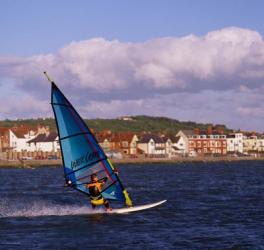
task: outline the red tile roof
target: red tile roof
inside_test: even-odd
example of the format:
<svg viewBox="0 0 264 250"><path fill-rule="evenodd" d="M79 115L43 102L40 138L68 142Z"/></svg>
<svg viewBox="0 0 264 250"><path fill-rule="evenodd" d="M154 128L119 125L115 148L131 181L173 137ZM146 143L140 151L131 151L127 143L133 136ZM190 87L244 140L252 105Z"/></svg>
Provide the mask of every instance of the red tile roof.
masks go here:
<svg viewBox="0 0 264 250"><path fill-rule="evenodd" d="M136 133L128 132L121 132L119 133L114 133L111 138L111 141L114 142L122 142L122 141L124 142L125 141L129 143L131 143L132 140L135 134Z"/></svg>

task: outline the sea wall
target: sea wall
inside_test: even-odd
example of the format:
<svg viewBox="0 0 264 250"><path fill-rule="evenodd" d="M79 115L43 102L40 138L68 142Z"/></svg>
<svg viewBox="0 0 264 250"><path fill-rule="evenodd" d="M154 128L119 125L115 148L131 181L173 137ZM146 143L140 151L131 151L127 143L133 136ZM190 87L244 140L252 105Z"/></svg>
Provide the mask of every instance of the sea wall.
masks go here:
<svg viewBox="0 0 264 250"><path fill-rule="evenodd" d="M111 161L115 164L133 164L156 163L172 163L195 162L220 162L241 161L245 161L264 160L264 157L188 157L184 158L176 158L172 159L164 158L131 158L115 159L111 159ZM19 160L13 160L9 161L5 160L0 160L0 167L31 167L54 166L61 166L63 161L59 160Z"/></svg>

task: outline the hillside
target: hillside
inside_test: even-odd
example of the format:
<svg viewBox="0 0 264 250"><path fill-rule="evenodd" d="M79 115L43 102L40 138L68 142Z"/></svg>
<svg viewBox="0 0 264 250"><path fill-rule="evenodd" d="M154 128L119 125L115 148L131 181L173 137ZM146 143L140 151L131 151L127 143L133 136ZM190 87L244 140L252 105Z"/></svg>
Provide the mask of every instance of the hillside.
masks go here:
<svg viewBox="0 0 264 250"><path fill-rule="evenodd" d="M198 123L190 121L186 122L182 122L177 120L164 117L138 116L130 116L131 120L113 119L85 119L85 121L89 126L91 128L95 130L95 131L110 130L114 132L130 131L133 132L149 132L158 133L173 134L177 133L181 129L192 129L196 128L205 129L209 126L211 126L214 124L206 124ZM55 126L55 122L53 118L46 118L44 119L41 118L37 119L30 119L12 120L8 120L0 121L0 127L11 127L15 125L19 126L19 125L23 124L29 126L36 126L39 124L49 126L53 131L56 130ZM230 130L224 125L215 125L220 126L226 131Z"/></svg>

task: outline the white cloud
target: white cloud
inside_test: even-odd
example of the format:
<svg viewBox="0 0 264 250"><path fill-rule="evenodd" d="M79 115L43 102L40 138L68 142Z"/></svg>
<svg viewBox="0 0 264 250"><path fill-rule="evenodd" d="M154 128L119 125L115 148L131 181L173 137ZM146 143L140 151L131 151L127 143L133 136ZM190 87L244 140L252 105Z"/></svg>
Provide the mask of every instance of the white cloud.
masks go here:
<svg viewBox="0 0 264 250"><path fill-rule="evenodd" d="M264 131L263 125L264 113L263 91L246 89L243 88L240 90L215 91L209 90L205 90L198 93L182 93L161 94L146 98L134 100L120 100L98 101L88 101L78 108L82 116L93 118L103 117L108 118L112 118L124 115L129 115L150 114L156 116L165 116L187 121L189 120L194 121L207 123L210 122L216 124L225 124L231 128L237 128Z"/></svg>
<svg viewBox="0 0 264 250"><path fill-rule="evenodd" d="M0 99L0 119L7 119L28 118L51 117L52 115L52 111L51 111L49 102L33 98L32 96L26 95L20 96L14 95L6 97Z"/></svg>
<svg viewBox="0 0 264 250"><path fill-rule="evenodd" d="M11 97L0 100L1 108L0 112L6 116L39 114L40 116L48 112L48 102L49 97L47 83L42 73L44 69L48 71L63 90L71 95L70 99L74 101L78 99L78 105L82 104L82 111L84 115L96 117L106 117L125 114L136 114L165 115L188 120L217 121L221 123L221 119L229 124L239 126L240 119L242 126L248 126L241 122L246 119L243 115L252 115L252 119L258 121L261 117L262 101L259 100L264 80L264 42L260 34L256 31L234 27L230 27L220 30L213 31L201 37L191 35L184 37L168 37L155 39L140 43L123 43L116 40L108 41L102 38L97 38L72 43L65 46L53 54L37 55L30 57L0 56L0 87L11 82L17 88L17 95L21 95L20 101L22 105L17 105ZM7 87L2 87L3 92L6 92ZM254 101L256 96L259 102Z"/></svg>
<svg viewBox="0 0 264 250"><path fill-rule="evenodd" d="M264 52L264 43L260 34L251 30L232 27L221 30L210 32L202 38L192 35L180 38L170 37L151 40L141 43L122 43L118 41L108 41L102 38L98 38L72 43L60 49L56 54L38 55L26 58L10 57L0 58L0 70L2 75L12 76L25 85L29 79L35 79L41 82L40 77L41 72L46 69L50 71L56 79L68 85L75 85L80 88L85 88L100 92L110 92L114 90L129 89L138 84L149 88L160 89L183 89L191 91L195 85L195 89L219 89L219 80L224 79L231 82L223 88L235 88L234 79L240 78L253 80L263 78Z"/></svg>

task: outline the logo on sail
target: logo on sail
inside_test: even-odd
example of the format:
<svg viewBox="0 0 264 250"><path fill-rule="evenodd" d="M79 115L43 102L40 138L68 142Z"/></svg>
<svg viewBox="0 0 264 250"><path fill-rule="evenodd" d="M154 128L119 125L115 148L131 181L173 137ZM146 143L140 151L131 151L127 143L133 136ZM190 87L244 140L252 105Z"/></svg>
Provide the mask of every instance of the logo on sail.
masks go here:
<svg viewBox="0 0 264 250"><path fill-rule="evenodd" d="M84 164L88 164L94 161L95 160L100 158L99 152L97 151L93 151L95 152L87 152L87 154L80 157L72 161L71 162L71 167L72 169L76 169L80 166Z"/></svg>

